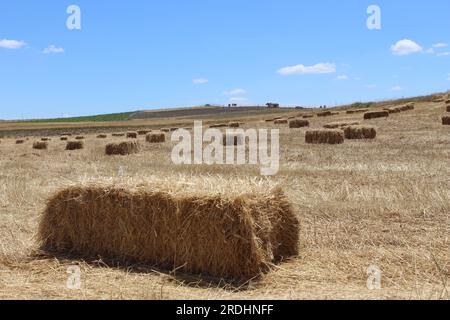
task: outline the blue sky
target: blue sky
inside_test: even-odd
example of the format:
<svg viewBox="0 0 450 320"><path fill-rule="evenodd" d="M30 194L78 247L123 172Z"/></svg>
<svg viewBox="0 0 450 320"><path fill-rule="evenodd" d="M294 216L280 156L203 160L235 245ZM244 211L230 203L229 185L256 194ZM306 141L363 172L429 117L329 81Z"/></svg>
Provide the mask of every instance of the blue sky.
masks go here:
<svg viewBox="0 0 450 320"><path fill-rule="evenodd" d="M328 105L418 95L450 89L450 27L450 2L446 0L412 1L400 0L348 0L344 1L254 0L125 1L87 0L58 1L46 0L34 1L17 0L0 2L0 119L40 118L84 115L216 103L262 104L273 101L288 105ZM77 4L81 10L81 30L69 30L66 26L67 6ZM368 5L377 4L381 10L381 30L369 30L366 25Z"/></svg>

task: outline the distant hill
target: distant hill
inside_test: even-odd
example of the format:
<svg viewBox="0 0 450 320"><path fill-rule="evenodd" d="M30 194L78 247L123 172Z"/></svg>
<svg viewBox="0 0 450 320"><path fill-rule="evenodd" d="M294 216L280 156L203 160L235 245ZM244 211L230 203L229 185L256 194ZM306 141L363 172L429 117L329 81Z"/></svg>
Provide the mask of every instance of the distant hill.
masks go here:
<svg viewBox="0 0 450 320"><path fill-rule="evenodd" d="M98 115L88 116L73 117L61 118L41 119L31 120L25 120L9 121L13 122L40 123L65 123L88 122L102 122L121 121L125 121L130 119L130 117L136 112L126 112L124 113L118 113Z"/></svg>

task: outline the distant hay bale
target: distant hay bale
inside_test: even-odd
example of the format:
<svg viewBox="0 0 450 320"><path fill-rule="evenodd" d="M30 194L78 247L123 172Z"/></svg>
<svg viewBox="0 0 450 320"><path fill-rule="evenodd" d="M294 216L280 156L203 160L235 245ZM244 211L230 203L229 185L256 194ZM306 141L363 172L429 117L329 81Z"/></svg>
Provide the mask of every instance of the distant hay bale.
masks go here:
<svg viewBox="0 0 450 320"><path fill-rule="evenodd" d="M161 133L153 132L146 135L146 141L150 143L164 143L166 140L166 135L163 133Z"/></svg>
<svg viewBox="0 0 450 320"><path fill-rule="evenodd" d="M75 139L78 140L83 140L86 138L83 136L76 136Z"/></svg>
<svg viewBox="0 0 450 320"><path fill-rule="evenodd" d="M377 135L377 131L374 127L364 126L350 126L344 129L344 134L346 139L375 139Z"/></svg>
<svg viewBox="0 0 450 320"><path fill-rule="evenodd" d="M18 139L17 141L16 139L16 144L23 144L25 141L22 139Z"/></svg>
<svg viewBox="0 0 450 320"><path fill-rule="evenodd" d="M330 111L323 111L325 112L321 112L317 113L318 118L319 117L323 117L332 116L332 112Z"/></svg>
<svg viewBox="0 0 450 320"><path fill-rule="evenodd" d="M445 125L450 125L450 116L446 116L442 117L442 124Z"/></svg>
<svg viewBox="0 0 450 320"><path fill-rule="evenodd" d="M170 128L161 128L161 130L160 131L168 133L169 131L170 133Z"/></svg>
<svg viewBox="0 0 450 320"><path fill-rule="evenodd" d="M106 155L127 155L131 154L136 153L139 151L139 145L137 141L125 141L127 142L115 143L111 143L106 145L105 151Z"/></svg>
<svg viewBox="0 0 450 320"><path fill-rule="evenodd" d="M138 130L137 133L139 135L145 135L151 132L151 130Z"/></svg>
<svg viewBox="0 0 450 320"><path fill-rule="evenodd" d="M277 119L279 120L275 120L274 123L275 125L288 124L288 120L286 119Z"/></svg>
<svg viewBox="0 0 450 320"><path fill-rule="evenodd" d="M112 136L115 137L123 137L126 135L123 133L113 133Z"/></svg>
<svg viewBox="0 0 450 320"><path fill-rule="evenodd" d="M32 147L34 148L32 149L44 150L48 149L48 143L44 141L36 141L38 142L34 142Z"/></svg>
<svg viewBox="0 0 450 320"><path fill-rule="evenodd" d="M40 139L42 140L40 141L45 141L43 142L48 141L49 141L52 139L45 137Z"/></svg>
<svg viewBox="0 0 450 320"><path fill-rule="evenodd" d="M126 137L129 138L136 139L138 136L137 132L127 132Z"/></svg>
<svg viewBox="0 0 450 320"><path fill-rule="evenodd" d="M62 133L61 136L68 136L66 137L72 136L72 133Z"/></svg>
<svg viewBox="0 0 450 320"><path fill-rule="evenodd" d="M446 106L446 111L449 112L450 112L450 105Z"/></svg>
<svg viewBox="0 0 450 320"><path fill-rule="evenodd" d="M271 119L268 119L264 121L268 123L270 122L273 122L275 120Z"/></svg>
<svg viewBox="0 0 450 320"><path fill-rule="evenodd" d="M400 112L402 111L401 108L396 107L392 107L390 108L386 108L382 110L389 112L389 114L401 113Z"/></svg>
<svg viewBox="0 0 450 320"><path fill-rule="evenodd" d="M342 128L354 125L359 125L359 122L333 122L324 125L324 128L329 129L335 129Z"/></svg>
<svg viewBox="0 0 450 320"><path fill-rule="evenodd" d="M410 111L415 109L415 105L412 103L399 107L400 111Z"/></svg>
<svg viewBox="0 0 450 320"><path fill-rule="evenodd" d="M229 126L226 124L220 123L222 124L213 124L208 127L210 128L224 128Z"/></svg>
<svg viewBox="0 0 450 320"><path fill-rule="evenodd" d="M324 129L319 129L315 130L310 130L306 132L306 135L305 139L306 143L311 144L342 144L344 141L344 134L342 130Z"/></svg>
<svg viewBox="0 0 450 320"><path fill-rule="evenodd" d="M97 135L97 138L100 139L106 139L107 137L107 135L105 134L101 134Z"/></svg>
<svg viewBox="0 0 450 320"><path fill-rule="evenodd" d="M245 142L245 136L242 134L225 134L223 137L222 144L225 146L240 146L244 144Z"/></svg>
<svg viewBox="0 0 450 320"><path fill-rule="evenodd" d="M351 110L347 110L346 113L348 114L352 114L363 113L368 111L368 109L355 109Z"/></svg>
<svg viewBox="0 0 450 320"><path fill-rule="evenodd" d="M364 114L364 119L367 120L378 118L389 117L389 112L387 111L374 111L372 112L368 112Z"/></svg>
<svg viewBox="0 0 450 320"><path fill-rule="evenodd" d="M304 119L312 118L315 116L312 114L306 114L301 117Z"/></svg>
<svg viewBox="0 0 450 320"><path fill-rule="evenodd" d="M240 127L240 123L238 122L230 122L229 125L230 128L238 128Z"/></svg>
<svg viewBox="0 0 450 320"><path fill-rule="evenodd" d="M283 191L269 182L259 183L252 181L235 179L191 178L181 181L179 176L165 181L148 178L144 181L99 181L85 182L66 187L53 194L48 200L39 225L37 238L41 249L51 254L73 255L88 259L100 259L113 263L138 263L191 274L209 276L234 282L241 282L259 278L263 274L269 272L273 264L298 255L299 221Z"/></svg>
<svg viewBox="0 0 450 320"><path fill-rule="evenodd" d="M295 120L291 120L289 123L289 128L298 128L309 127L310 123L308 122L310 121L297 119Z"/></svg>
<svg viewBox="0 0 450 320"><path fill-rule="evenodd" d="M450 104L450 99L448 100L445 101L446 104Z"/></svg>
<svg viewBox="0 0 450 320"><path fill-rule="evenodd" d="M68 140L68 136L63 136L59 138L61 139L59 140L63 141L67 141Z"/></svg>
<svg viewBox="0 0 450 320"><path fill-rule="evenodd" d="M177 127L172 127L171 129L170 127L170 132L173 132L179 130L179 128Z"/></svg>
<svg viewBox="0 0 450 320"><path fill-rule="evenodd" d="M68 141L66 145L66 149L64 149L69 151L83 149L84 147L84 142L82 141Z"/></svg>

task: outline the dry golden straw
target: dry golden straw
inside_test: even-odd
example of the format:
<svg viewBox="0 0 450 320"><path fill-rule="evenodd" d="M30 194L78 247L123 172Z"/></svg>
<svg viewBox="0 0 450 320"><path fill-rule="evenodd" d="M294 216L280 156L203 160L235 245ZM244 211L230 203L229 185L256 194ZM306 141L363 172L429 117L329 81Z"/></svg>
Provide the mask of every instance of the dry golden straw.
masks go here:
<svg viewBox="0 0 450 320"><path fill-rule="evenodd" d="M310 123L308 122L310 121L297 119L295 120L291 120L289 123L289 128L296 128L309 127Z"/></svg>
<svg viewBox="0 0 450 320"><path fill-rule="evenodd" d="M68 187L54 194L48 201L39 226L38 236L41 248L51 253L72 254L88 257L102 258L124 263L137 262L181 272L199 274L236 281L245 281L255 278L268 271L273 264L298 254L299 222L283 192L278 188L272 188L269 183L252 184L241 181L215 181L203 182L198 178L193 181L162 180L141 182L137 184L130 182L90 182ZM211 185L217 186L222 192L212 189Z"/></svg>
<svg viewBox="0 0 450 320"><path fill-rule="evenodd" d="M139 151L139 145L137 141L125 141L127 142L115 143L111 143L106 145L105 151L106 155L126 155L136 153Z"/></svg>
<svg viewBox="0 0 450 320"><path fill-rule="evenodd" d="M166 141L166 137L164 133L160 132L162 133L153 132L155 133L150 133L146 135L146 141L150 143L163 143Z"/></svg>
<svg viewBox="0 0 450 320"><path fill-rule="evenodd" d="M323 129L320 129L316 130L310 130L306 132L305 141L309 144L342 144L344 141L344 134L342 130Z"/></svg>
<svg viewBox="0 0 450 320"><path fill-rule="evenodd" d="M364 126L351 126L344 129L344 134L346 139L375 139L377 135L377 131L374 127Z"/></svg>
<svg viewBox="0 0 450 320"><path fill-rule="evenodd" d="M84 142L82 141L68 141L66 145L66 150L76 150L83 149L84 147Z"/></svg>

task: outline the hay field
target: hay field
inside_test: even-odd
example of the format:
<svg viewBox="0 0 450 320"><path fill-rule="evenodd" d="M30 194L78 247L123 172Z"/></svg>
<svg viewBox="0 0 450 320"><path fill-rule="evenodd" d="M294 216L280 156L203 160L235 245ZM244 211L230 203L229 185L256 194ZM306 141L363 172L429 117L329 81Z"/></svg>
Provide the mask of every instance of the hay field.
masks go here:
<svg viewBox="0 0 450 320"><path fill-rule="evenodd" d="M341 114L336 116L310 118L310 129L319 129L329 122L359 122L377 127L377 138L369 141L347 140L341 145L312 145L304 143L307 128L289 129L287 125L275 125L253 117L243 127L280 128L281 161L279 175L267 179L282 186L300 220L299 256L278 266L259 281L254 281L238 288L209 279L138 265L109 265L99 257L96 261L84 261L39 254L36 245L39 220L47 199L59 188L74 181L111 177L123 180L156 176L165 179L176 179L179 175L197 177L212 175L227 179L261 179L258 166L173 166L170 157L172 146L169 138L162 144L145 143L145 136L138 136L141 152L123 157L105 156L105 144L121 141L125 138L96 139L97 134L85 133L84 150L65 151L66 142L53 137L46 150L32 150L32 143L45 135L36 135L18 146L16 142L20 135L1 139L0 148L0 299L304 299L449 299L450 259L450 127L441 125L441 118L445 112L444 103L424 103L416 103L415 110L391 115L387 118L363 121L363 114ZM366 269L371 265L377 265L382 271L382 290L368 290ZM72 265L81 266L81 290L66 289L67 268Z"/></svg>

